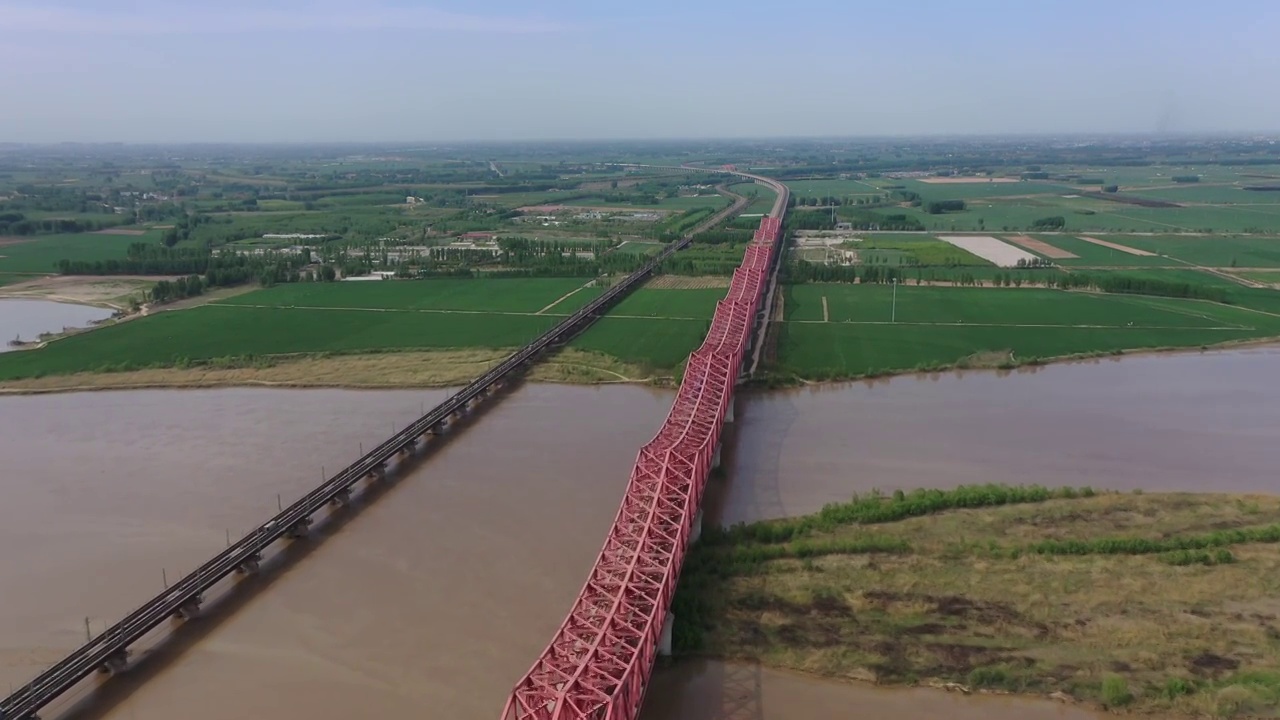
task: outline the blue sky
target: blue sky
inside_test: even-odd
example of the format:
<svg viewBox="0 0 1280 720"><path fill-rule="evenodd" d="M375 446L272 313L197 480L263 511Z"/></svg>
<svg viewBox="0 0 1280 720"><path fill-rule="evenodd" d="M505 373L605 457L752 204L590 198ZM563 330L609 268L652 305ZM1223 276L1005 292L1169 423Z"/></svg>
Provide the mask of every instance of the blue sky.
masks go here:
<svg viewBox="0 0 1280 720"><path fill-rule="evenodd" d="M64 0L0 0L0 141L312 141L590 139L598 138L1117 132L1280 131L1280 3L1273 0L920 0L876 3L799 0L784 2L549 0L537 4L510 0L409 2L405 0L227 0L219 2Z"/></svg>

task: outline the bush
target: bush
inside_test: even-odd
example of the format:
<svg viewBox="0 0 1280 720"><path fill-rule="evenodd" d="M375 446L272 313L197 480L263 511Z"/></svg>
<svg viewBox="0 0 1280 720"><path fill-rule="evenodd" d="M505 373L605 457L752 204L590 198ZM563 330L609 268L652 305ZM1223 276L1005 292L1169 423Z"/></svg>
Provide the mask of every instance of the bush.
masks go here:
<svg viewBox="0 0 1280 720"><path fill-rule="evenodd" d="M1164 698L1171 701L1176 699L1181 696L1192 694L1196 690L1194 682L1175 677L1166 679L1164 687L1160 690L1160 695Z"/></svg>
<svg viewBox="0 0 1280 720"><path fill-rule="evenodd" d="M1117 708L1126 706L1134 699L1129 690L1127 682L1123 677L1111 675L1103 679L1101 694L1103 704L1108 708Z"/></svg>

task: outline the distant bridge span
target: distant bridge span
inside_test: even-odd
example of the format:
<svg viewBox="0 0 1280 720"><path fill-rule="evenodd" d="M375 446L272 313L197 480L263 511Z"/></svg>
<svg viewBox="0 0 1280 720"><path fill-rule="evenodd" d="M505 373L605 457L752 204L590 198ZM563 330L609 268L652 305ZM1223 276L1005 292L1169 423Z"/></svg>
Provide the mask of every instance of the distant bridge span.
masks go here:
<svg viewBox="0 0 1280 720"><path fill-rule="evenodd" d="M781 243L781 225L790 195L784 184L755 174L733 173L774 188L778 196L771 214L763 218L724 299L718 303L705 343L690 355L676 399L658 434L639 451L617 515L586 582L563 624L528 673L518 681L503 710L502 720L633 720L638 716L661 644L670 646L672 600L688 546L700 530L701 502L708 474L719 461L721 432L724 422L733 420L733 392L753 340L759 346L770 309L762 299L772 298Z"/></svg>

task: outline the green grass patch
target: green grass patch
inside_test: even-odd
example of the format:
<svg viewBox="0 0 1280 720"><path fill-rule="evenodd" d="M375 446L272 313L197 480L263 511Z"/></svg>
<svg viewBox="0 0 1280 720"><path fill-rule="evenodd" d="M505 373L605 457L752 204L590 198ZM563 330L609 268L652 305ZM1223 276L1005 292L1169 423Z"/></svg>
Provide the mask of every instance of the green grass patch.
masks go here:
<svg viewBox="0 0 1280 720"><path fill-rule="evenodd" d="M559 319L555 316L386 312L244 307L209 305L186 310L162 313L76 335L55 342L42 349L0 354L0 380L95 371L110 371L172 366L223 358L257 357L301 353L343 353L409 349L454 348L501 348L522 346L549 328Z"/></svg>
<svg viewBox="0 0 1280 720"><path fill-rule="evenodd" d="M658 318L677 318L710 319L715 310L716 303L724 298L727 290L723 288L695 289L664 289L642 288L629 295L611 310L609 314L615 316L638 316Z"/></svg>
<svg viewBox="0 0 1280 720"><path fill-rule="evenodd" d="M683 363L691 352L702 343L710 326L710 320L637 319L605 316L572 343L572 347L604 354L628 363L651 369L673 371Z"/></svg>
<svg viewBox="0 0 1280 720"><path fill-rule="evenodd" d="M471 312L536 312L584 285L588 280L580 278L531 278L475 279L434 278L414 281L397 280L324 283L295 283L279 285L223 300L219 304L236 305L262 305L275 307L460 311ZM549 312L568 314L569 299L585 303L603 291L597 288L585 288Z"/></svg>
<svg viewBox="0 0 1280 720"><path fill-rule="evenodd" d="M141 236L87 233L56 235L32 236L25 242L0 246L0 272L37 273L55 273L58 260L71 259L90 261L125 258L129 245L136 243L157 243L162 232L153 231Z"/></svg>

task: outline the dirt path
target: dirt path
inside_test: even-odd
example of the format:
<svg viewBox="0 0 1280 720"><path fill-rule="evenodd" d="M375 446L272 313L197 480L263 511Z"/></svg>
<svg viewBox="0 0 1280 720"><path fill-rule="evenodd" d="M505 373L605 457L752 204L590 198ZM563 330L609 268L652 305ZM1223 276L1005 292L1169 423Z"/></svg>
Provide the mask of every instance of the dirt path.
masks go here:
<svg viewBox="0 0 1280 720"><path fill-rule="evenodd" d="M585 284L567 293L541 309L534 314L542 315L546 313L557 305L573 295L593 285L596 281L593 279Z"/></svg>
<svg viewBox="0 0 1280 720"><path fill-rule="evenodd" d="M1123 245L1086 236L1079 236L1080 240L1096 245L1119 251L1130 255L1148 257L1153 257L1157 254Z"/></svg>

